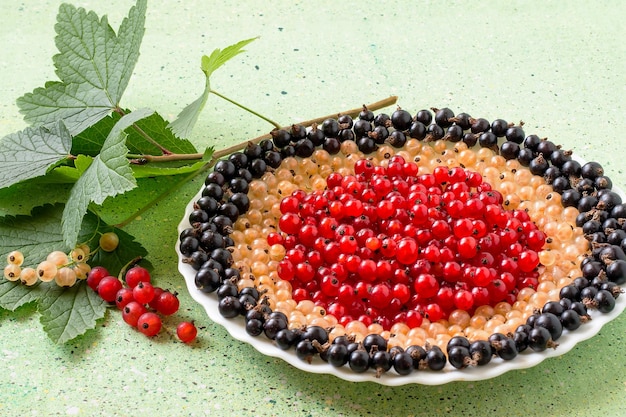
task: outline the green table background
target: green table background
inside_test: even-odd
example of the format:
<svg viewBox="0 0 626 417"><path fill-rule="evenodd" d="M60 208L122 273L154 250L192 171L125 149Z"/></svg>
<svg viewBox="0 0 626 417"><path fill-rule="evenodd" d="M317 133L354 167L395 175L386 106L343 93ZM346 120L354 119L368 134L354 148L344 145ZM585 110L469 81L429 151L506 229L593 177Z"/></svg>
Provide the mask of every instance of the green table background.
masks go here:
<svg viewBox="0 0 626 417"><path fill-rule="evenodd" d="M526 132L544 135L589 160L601 161L616 184L626 185L624 169L626 121L626 7L623 1L480 1L294 2L241 0L237 2L193 1L150 1L140 59L122 104L131 108L152 107L171 119L204 88L199 57L248 37L261 37L214 75L211 86L284 124L333 113L398 94L398 104L412 112L428 107L447 107L489 119L524 120ZM327 375L308 374L237 341L207 318L202 308L192 300L178 272L174 246L184 206L200 187L201 179L183 186L178 193L127 227L149 250L157 284L179 291L182 305L180 317L196 320L201 329L197 343L187 347L165 332L151 341L129 328L114 311L95 330L62 347L53 344L40 327L38 314L30 308L0 312L0 416L96 415L107 416L181 415L398 416L462 415L555 416L626 415L626 359L623 350L626 319L623 315L603 328L600 334L561 357L546 360L537 366L480 382L456 382L441 386L386 387L373 383L349 383ZM26 127L14 102L19 96L55 77L51 57L56 51L53 40L58 1L19 2L0 0L0 136ZM269 132L271 126L212 95L191 139L200 148L210 144L220 148ZM128 0L90 1L74 3L108 16L115 30L133 2ZM134 204L130 195L125 206L118 207L120 219Z"/></svg>

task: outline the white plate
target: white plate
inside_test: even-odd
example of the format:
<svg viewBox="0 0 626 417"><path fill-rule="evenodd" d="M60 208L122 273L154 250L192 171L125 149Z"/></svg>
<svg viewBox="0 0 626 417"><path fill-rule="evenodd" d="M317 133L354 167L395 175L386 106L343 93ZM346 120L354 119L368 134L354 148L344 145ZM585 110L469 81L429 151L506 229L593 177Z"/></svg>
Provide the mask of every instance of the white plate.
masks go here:
<svg viewBox="0 0 626 417"><path fill-rule="evenodd" d="M188 264L184 263L178 240L175 247L179 258L178 269L184 277L191 296L204 307L210 319L221 325L236 339L249 344L263 354L281 359L301 370L313 373L330 374L347 381L358 382L368 381L390 386L397 386L407 384L440 385L455 381L473 381L490 379L512 370L529 368L538 364L548 358L562 355L568 352L578 343L596 335L603 326L620 315L626 307L626 295L617 298L614 310L606 314L590 310L591 321L582 325L575 331L571 332L564 330L563 334L558 340L559 346L555 349L548 349L543 352L535 352L529 349L519 354L514 360L507 361L494 357L488 365L466 368L460 371L449 364L441 371L417 370L406 376L400 376L392 370L377 378L371 369L363 373L354 373L347 365L340 368L336 368L317 357L310 364L298 358L293 348L286 351L275 346L273 341L262 335L255 337L249 335L245 330L244 317L229 319L225 318L219 313L217 295L200 292L195 285L196 270ZM193 209L193 204L201 197L201 189L187 205L183 218L178 227L179 234L190 225L188 217ZM622 190L613 186L613 191L619 193L626 203L626 196Z"/></svg>

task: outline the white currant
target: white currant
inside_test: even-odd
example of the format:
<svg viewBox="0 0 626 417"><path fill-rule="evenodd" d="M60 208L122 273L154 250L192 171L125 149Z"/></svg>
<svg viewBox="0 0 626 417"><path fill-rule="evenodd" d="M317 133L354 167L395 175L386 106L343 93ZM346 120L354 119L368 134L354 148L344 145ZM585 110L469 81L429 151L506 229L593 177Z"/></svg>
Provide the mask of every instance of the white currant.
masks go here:
<svg viewBox="0 0 626 417"><path fill-rule="evenodd" d="M21 267L15 264L9 263L4 269L4 276L7 280L12 281L16 281L20 279L21 269Z"/></svg>
<svg viewBox="0 0 626 417"><path fill-rule="evenodd" d="M25 267L27 268L22 269L20 276L22 283L28 286L31 286L37 283L39 278L37 272L34 268L29 267Z"/></svg>
<svg viewBox="0 0 626 417"><path fill-rule="evenodd" d="M11 252L7 255L7 263L19 266L23 265L24 257L22 253L22 252L16 250Z"/></svg>
<svg viewBox="0 0 626 417"><path fill-rule="evenodd" d="M91 270L91 266L85 262L81 262L81 263L76 264L73 268L76 274L77 279L86 279L88 275Z"/></svg>
<svg viewBox="0 0 626 417"><path fill-rule="evenodd" d="M84 262L87 258L87 254L80 248L74 248L70 253L70 257L73 262L77 263Z"/></svg>
<svg viewBox="0 0 626 417"><path fill-rule="evenodd" d="M44 282L49 282L55 279L57 272L57 266L51 261L46 260L41 262L37 267L37 274L40 280Z"/></svg>
<svg viewBox="0 0 626 417"><path fill-rule="evenodd" d="M55 278L56 285L68 287L73 285L76 283L77 277L76 273L73 268L69 267L63 267L59 269L57 274Z"/></svg>
<svg viewBox="0 0 626 417"><path fill-rule="evenodd" d="M46 260L53 262L57 267L62 267L68 264L69 262L69 258L67 254L61 251L53 251L47 256Z"/></svg>
<svg viewBox="0 0 626 417"><path fill-rule="evenodd" d="M99 244L102 249L107 252L111 252L115 250L119 245L119 238L117 234L113 232L107 232L102 234L99 240Z"/></svg>

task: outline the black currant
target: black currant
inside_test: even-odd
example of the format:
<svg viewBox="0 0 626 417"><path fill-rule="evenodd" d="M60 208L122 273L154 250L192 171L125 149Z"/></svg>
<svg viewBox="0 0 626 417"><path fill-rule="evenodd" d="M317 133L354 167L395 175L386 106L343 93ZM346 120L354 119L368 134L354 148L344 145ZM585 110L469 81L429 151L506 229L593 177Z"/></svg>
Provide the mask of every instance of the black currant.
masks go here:
<svg viewBox="0 0 626 417"><path fill-rule="evenodd" d="M326 138L323 144L323 149L329 153L329 154L333 155L337 154L340 150L341 149L341 145L340 141L336 138L332 137L327 137L329 138Z"/></svg>
<svg viewBox="0 0 626 417"><path fill-rule="evenodd" d="M392 126L397 130L404 131L408 129L411 125L413 119L410 113L403 109L399 108L392 113L391 118Z"/></svg>
<svg viewBox="0 0 626 417"><path fill-rule="evenodd" d="M347 346L343 344L333 344L328 347L326 355L328 363L335 367L340 367L344 365L348 362L349 354Z"/></svg>
<svg viewBox="0 0 626 417"><path fill-rule="evenodd" d="M469 351L471 358L478 366L482 366L488 364L491 360L493 356L494 352L492 346L488 341L483 340L479 340L471 343L469 347Z"/></svg>
<svg viewBox="0 0 626 417"><path fill-rule="evenodd" d="M599 177L604 175L604 170L601 164L591 161L593 162L588 162L584 164L581 168L581 176L584 178L588 178L594 180Z"/></svg>
<svg viewBox="0 0 626 417"><path fill-rule="evenodd" d="M411 373L414 369L413 360L411 354L405 351L397 353L393 357L393 367L396 372L400 375L407 375Z"/></svg>
<svg viewBox="0 0 626 417"><path fill-rule="evenodd" d="M497 137L501 137L505 136L509 126L508 122L502 119L495 119L491 124L491 132L497 136Z"/></svg>
<svg viewBox="0 0 626 417"><path fill-rule="evenodd" d="M470 365L471 359L470 352L468 347L460 345L454 345L448 349L448 361L453 367L457 369L461 369L465 368Z"/></svg>
<svg viewBox="0 0 626 417"><path fill-rule="evenodd" d="M453 121L449 120L454 118L454 112L450 109L445 107L440 109L432 109L435 113L435 123L441 127L446 128L452 125Z"/></svg>
<svg viewBox="0 0 626 417"><path fill-rule="evenodd" d="M422 109L416 113L415 120L422 123L422 124L426 126L431 124L433 117L431 111L426 109Z"/></svg>
<svg viewBox="0 0 626 417"><path fill-rule="evenodd" d="M569 331L573 331L579 328L582 322L580 316L576 311L572 310L565 310L561 316L560 315L560 320L564 329L566 329Z"/></svg>
<svg viewBox="0 0 626 417"><path fill-rule="evenodd" d="M350 353L348 361L348 364L351 370L357 373L362 373L369 369L370 358L369 355L365 350L357 349Z"/></svg>
<svg viewBox="0 0 626 417"><path fill-rule="evenodd" d="M522 144L525 138L525 133L523 129L521 127L517 126L513 126L508 128L505 133L505 136L508 141L510 141L514 142L518 144Z"/></svg>
<svg viewBox="0 0 626 417"><path fill-rule="evenodd" d="M419 140L423 140L425 138L426 134L426 125L419 121L414 121L411 125L409 129L409 137Z"/></svg>
<svg viewBox="0 0 626 417"><path fill-rule="evenodd" d="M489 121L483 118L477 118L475 119L471 119L471 124L470 129L471 133L478 134L488 131L491 127L491 125Z"/></svg>
<svg viewBox="0 0 626 417"><path fill-rule="evenodd" d="M286 350L290 348L300 341L300 332L290 329L280 329L276 334L274 340L276 346L283 350Z"/></svg>
<svg viewBox="0 0 626 417"><path fill-rule="evenodd" d="M219 301L218 305L218 309L221 315L226 318L231 318L235 317L239 315L241 310L241 305L238 298L233 296L226 296Z"/></svg>
<svg viewBox="0 0 626 417"><path fill-rule="evenodd" d="M338 136L340 128L339 129L339 124L336 119L330 118L325 120L324 120L321 127L322 131L326 137L331 138L335 138Z"/></svg>
<svg viewBox="0 0 626 417"><path fill-rule="evenodd" d="M371 352L373 350L380 350L387 351L387 340L378 334L369 334L364 338L362 343L364 348L367 352Z"/></svg>
<svg viewBox="0 0 626 417"><path fill-rule="evenodd" d="M283 129L275 129L270 132L270 134L272 137L274 144L277 148L283 148L291 143L292 139L291 134L287 130Z"/></svg>

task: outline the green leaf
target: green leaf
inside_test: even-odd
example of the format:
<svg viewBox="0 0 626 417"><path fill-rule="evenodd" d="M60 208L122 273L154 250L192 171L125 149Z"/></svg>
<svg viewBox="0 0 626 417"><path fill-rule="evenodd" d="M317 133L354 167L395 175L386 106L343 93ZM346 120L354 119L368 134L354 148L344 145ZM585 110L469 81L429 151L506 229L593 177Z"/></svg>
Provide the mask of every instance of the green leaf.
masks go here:
<svg viewBox="0 0 626 417"><path fill-rule="evenodd" d="M210 82L210 77L213 72L223 65L229 60L240 53L245 52L242 48L253 41L258 38L251 38L226 47L222 50L218 48L213 51L210 56L203 56L201 60L201 69L205 75L205 87L203 92L199 98L184 108L174 121L169 126L176 136L185 138L189 137L198 119L200 113L204 107L211 91Z"/></svg>
<svg viewBox="0 0 626 417"><path fill-rule="evenodd" d="M201 62L201 68L207 78L211 76L212 73L231 59L245 50L241 49L259 37L256 37L240 41L221 50L218 48L213 51L210 56L203 56Z"/></svg>
<svg viewBox="0 0 626 417"><path fill-rule="evenodd" d="M173 153L197 153L196 149L190 141L177 138L168 127L168 123L160 114L156 113L139 121L136 124L139 129L159 143L162 147L167 149ZM72 148L72 155L84 154L94 156L98 154L109 132L121 117L118 113L113 113L74 137ZM162 154L161 149L147 139L135 129L127 131L128 137L126 143L130 153L137 154L158 155Z"/></svg>
<svg viewBox="0 0 626 417"><path fill-rule="evenodd" d="M78 172L75 168L61 167L70 169L76 172L76 177L72 180L66 177L62 178L56 174L58 170L53 171L55 174L51 174L22 182L0 190L0 217L5 216L30 215L32 210L37 207L47 204L64 203L67 199L72 185L78 178ZM53 176L56 181L52 182Z"/></svg>
<svg viewBox="0 0 626 417"><path fill-rule="evenodd" d="M3 279L0 282L0 308L1 308L13 311L25 304L36 301L42 293L40 288L41 284L30 287L22 284L19 280L14 282Z"/></svg>
<svg viewBox="0 0 626 417"><path fill-rule="evenodd" d="M65 244L72 247L76 244L83 218L90 203L101 204L108 197L123 193L135 187L136 183L132 170L126 157L128 150L125 144L126 135L123 131L137 121L152 114L152 110L140 109L121 118L111 131L106 139L100 154L96 156L91 164L85 171L73 187L63 213L62 224Z"/></svg>
<svg viewBox="0 0 626 417"><path fill-rule="evenodd" d="M36 265L47 257L49 253L55 250L69 251L70 248L64 245L60 223L62 209L62 205L47 205L33 210L32 215L7 216L0 219L0 259L6 259L6 255L13 250L19 250L23 252L25 259L24 264L28 266Z"/></svg>
<svg viewBox="0 0 626 417"><path fill-rule="evenodd" d="M87 286L85 281L81 281L72 286L65 288L52 283L38 300L38 310L41 314L40 321L51 340L58 344L62 344L94 328L98 319L104 317L106 310L106 302L99 297L92 289Z"/></svg>
<svg viewBox="0 0 626 417"><path fill-rule="evenodd" d="M59 52L53 59L60 82L48 82L45 86L18 98L17 103L27 122L37 126L54 124L57 120L64 120L71 134L77 134L106 116L117 106L127 85L139 55L139 49L144 32L145 14L148 0L138 0L120 26L117 37L105 16L100 19L95 13L65 3L60 6L55 29L57 34L55 41Z"/></svg>
<svg viewBox="0 0 626 417"><path fill-rule="evenodd" d="M29 127L22 131L5 136L0 142L0 188L4 188L28 179L45 175L49 168L69 156L72 138L62 121L48 127Z"/></svg>

